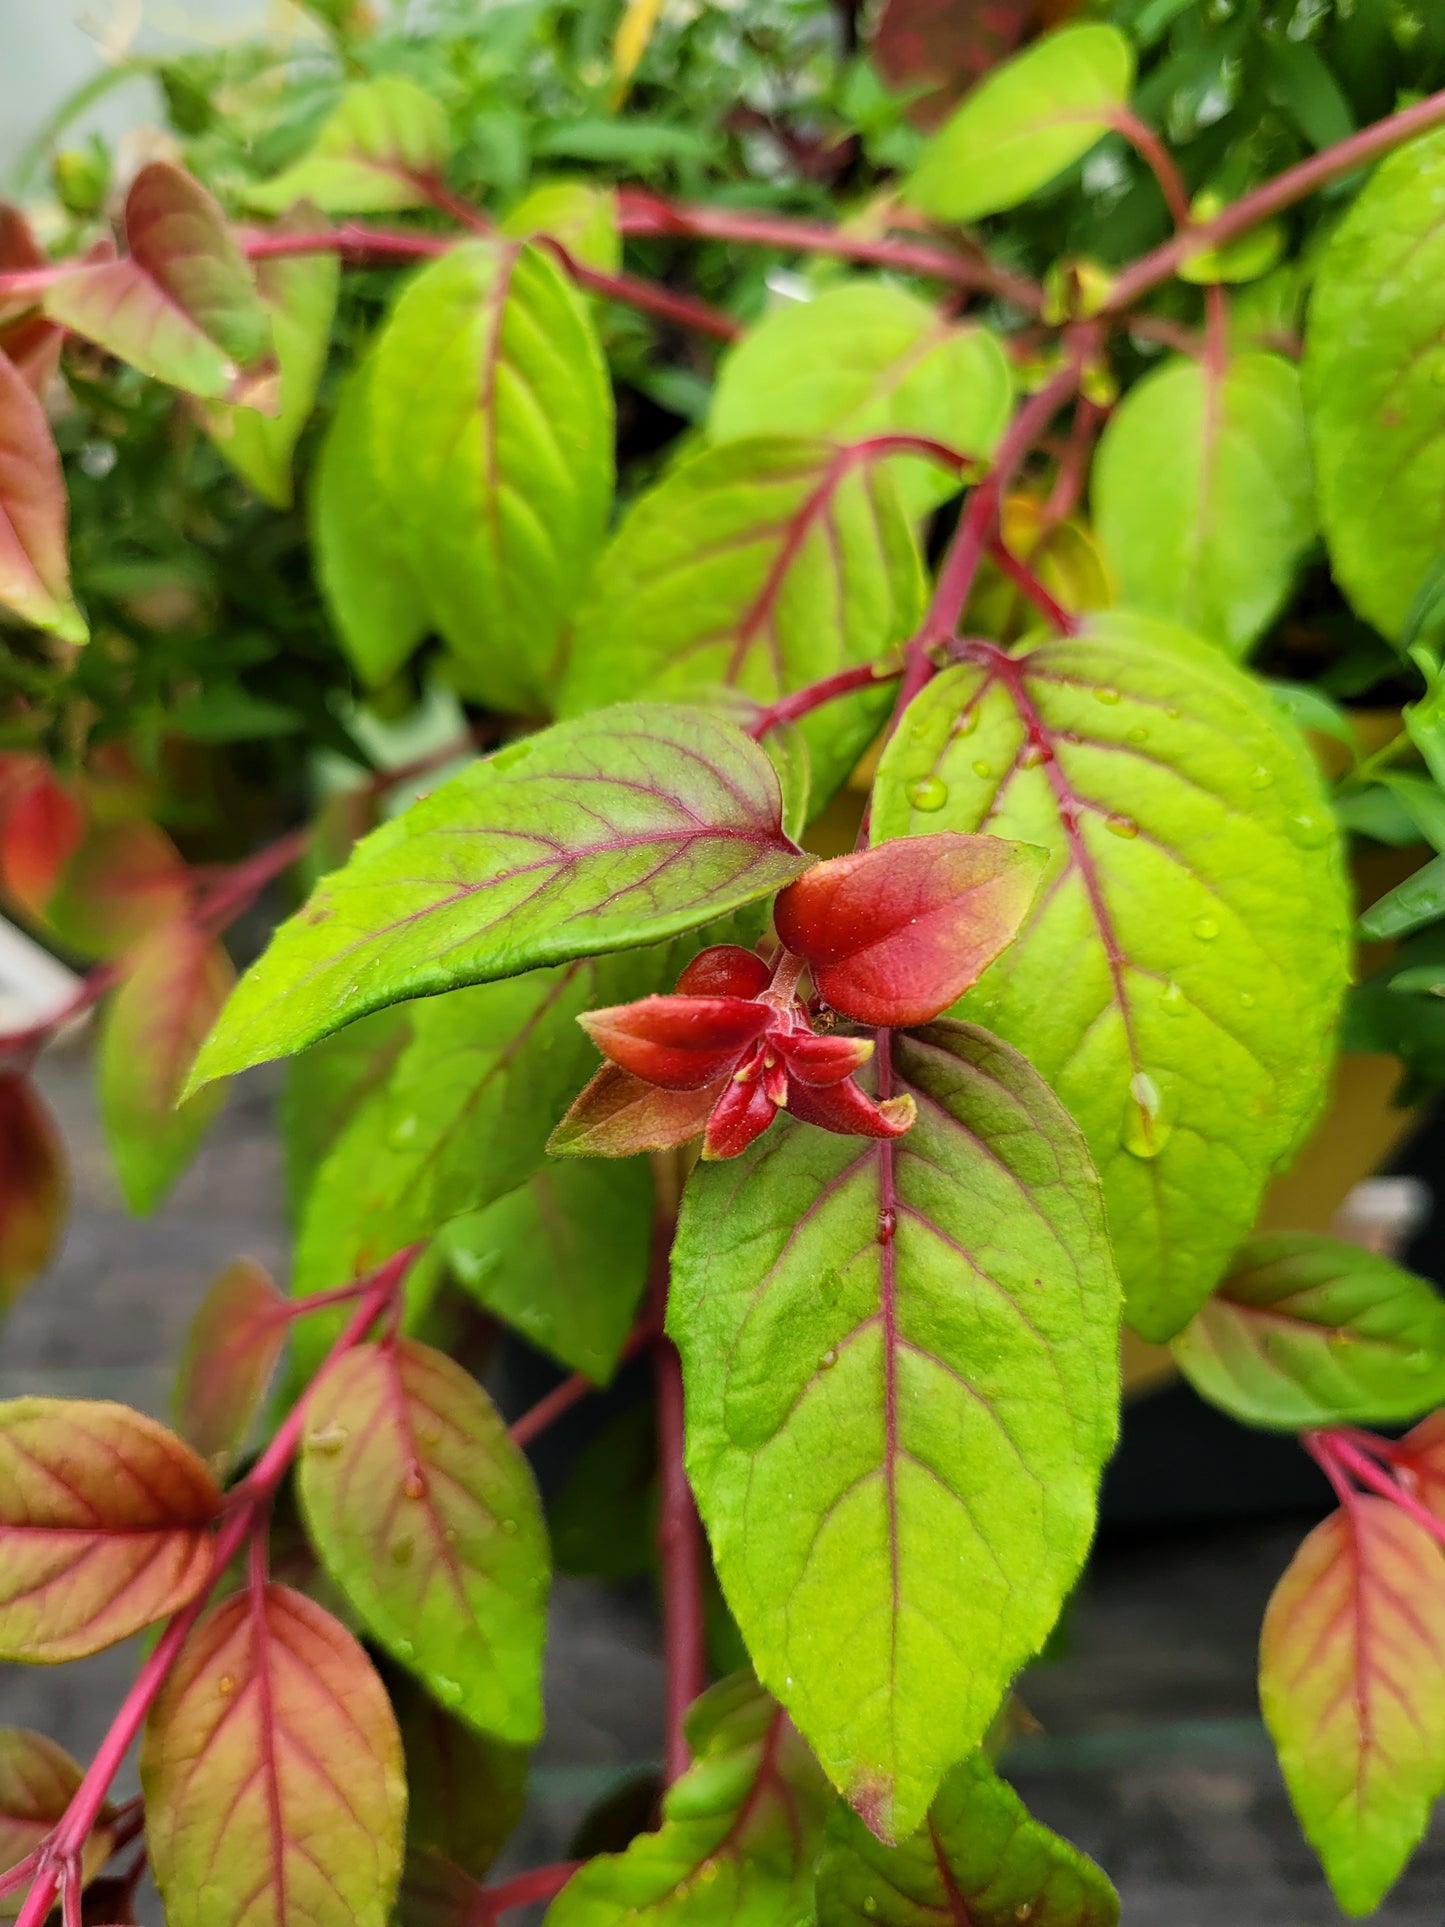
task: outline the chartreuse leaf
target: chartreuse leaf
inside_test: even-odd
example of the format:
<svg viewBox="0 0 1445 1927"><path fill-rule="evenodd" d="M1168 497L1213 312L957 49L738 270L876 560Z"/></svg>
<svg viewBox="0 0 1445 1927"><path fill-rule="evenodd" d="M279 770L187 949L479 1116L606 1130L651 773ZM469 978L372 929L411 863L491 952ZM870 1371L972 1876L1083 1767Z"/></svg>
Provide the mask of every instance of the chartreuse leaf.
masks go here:
<svg viewBox="0 0 1445 1927"><path fill-rule="evenodd" d="M69 1194L69 1181L63 1142L49 1112L25 1077L0 1072L0 1214L0 1313L9 1308L47 1267L60 1244Z"/></svg>
<svg viewBox="0 0 1445 1927"><path fill-rule="evenodd" d="M1227 1277L1174 1342L1175 1357L1197 1391L1244 1423L1288 1429L1343 1423L1372 1423L1408 1418L1445 1399L1445 1302L1426 1280L1355 1244L1319 1234L1287 1233L1257 1237L1242 1247Z"/></svg>
<svg viewBox="0 0 1445 1927"><path fill-rule="evenodd" d="M616 197L612 191L580 180L555 180L537 186L513 208L501 225L501 232L514 239L528 239L540 234L556 238L576 261L601 273L615 274L622 263L622 244L617 222Z"/></svg>
<svg viewBox="0 0 1445 1927"><path fill-rule="evenodd" d="M1319 1856L1340 1906L1353 1917L1373 1913L1425 1831L1432 1805L1445 1786L1445 1599L1440 1548L1428 1532L1388 1500L1361 1494L1310 1532L1270 1599L1261 1634L1260 1693L1262 1708L1302 1830Z"/></svg>
<svg viewBox="0 0 1445 1927"><path fill-rule="evenodd" d="M0 1659L50 1663L80 1658L109 1646L185 1604L204 1585L212 1562L210 1526L221 1509L221 1495L211 1474L192 1450L160 1424L126 1407L105 1402L30 1397L0 1404Z"/></svg>
<svg viewBox="0 0 1445 1927"><path fill-rule="evenodd" d="M598 1855L578 1872L552 1904L545 1927L613 1927L620 1921L682 1927L746 1922L748 1927L801 1927L811 1919L813 1872L830 1797L826 1781L784 1714L748 1674L740 1674L717 1685L695 1702L688 1716L687 1733L695 1764L665 1795L661 1828L638 1836L624 1853Z"/></svg>
<svg viewBox="0 0 1445 1927"><path fill-rule="evenodd" d="M289 1308L266 1270L253 1260L242 1258L226 1268L211 1287L190 1326L177 1379L175 1403L179 1431L203 1458L224 1467L244 1444L286 1340Z"/></svg>
<svg viewBox="0 0 1445 1927"><path fill-rule="evenodd" d="M71 595L67 547L67 502L59 458L40 402L9 358L0 352L0 608L73 644L84 643L89 631Z"/></svg>
<svg viewBox="0 0 1445 1927"><path fill-rule="evenodd" d="M474 1880L482 1880L521 1817L526 1795L528 1751L484 1736L460 1722L428 1696L410 1675L388 1667L383 1676L400 1730L407 1768L407 1855L438 1855Z"/></svg>
<svg viewBox="0 0 1445 1927"><path fill-rule="evenodd" d="M66 1751L42 1734L22 1728L0 1727L0 1875L9 1870L33 1852L63 1817L82 1780L82 1770ZM82 1863L83 1880L88 1884L112 1853L112 1811L107 1802L86 1841ZM11 1918L18 1910L22 1893L0 1897L0 1918Z"/></svg>
<svg viewBox="0 0 1445 1927"><path fill-rule="evenodd" d="M1356 609L1390 637L1401 629L1418 585L1441 548L1440 500L1445 487L1445 227L1440 223L1438 196L1445 192L1445 130L1436 129L1387 156L1346 213L1320 259L1310 300L1303 371L1322 521L1335 577Z"/></svg>
<svg viewBox="0 0 1445 1927"><path fill-rule="evenodd" d="M154 378L207 399L261 401L270 390L271 321L250 268L217 203L195 180L169 162L155 161L142 168L129 190L124 213L128 255L118 260L77 265L46 288L44 306L48 317Z"/></svg>
<svg viewBox="0 0 1445 1927"><path fill-rule="evenodd" d="M1174 619L1241 657L1262 634L1284 603L1315 526L1309 450L1298 373L1278 354L1239 355L1218 375L1196 360L1178 359L1137 383L1111 417L1098 449L1092 485L1096 535L1123 602L1147 614Z"/></svg>
<svg viewBox="0 0 1445 1927"><path fill-rule="evenodd" d="M780 1698L834 1781L880 1837L905 1838L922 1822L944 1772L979 1744L1015 1671L1043 1644L1090 1542L1096 1485L1116 1428L1118 1294L1097 1179L1077 1130L1024 1058L974 1027L947 1023L895 1037L879 1083L917 1101L918 1121L896 1142L841 1138L783 1119L736 1163L700 1165L688 1180L674 1256L668 1325L683 1355L688 1398L688 1466L725 1594L764 1683Z"/></svg>
<svg viewBox="0 0 1445 1927"><path fill-rule="evenodd" d="M1044 641L1016 659L984 646L977 661L944 672L919 696L885 754L874 794L874 838L943 829L978 830L1047 847L1053 858L1024 931L957 1008L1023 1048L1083 1129L1103 1180L1130 1322L1147 1338L1167 1339L1192 1316L1251 1227L1265 1182L1307 1129L1324 1095L1335 1019L1346 978L1347 912L1337 837L1314 764L1267 694L1213 647L1171 626L1121 612L1092 615L1078 637Z"/></svg>
<svg viewBox="0 0 1445 1927"><path fill-rule="evenodd" d="M315 1174L357 1109L388 1076L411 1036L411 1013L406 1006L391 1006L346 1026L293 1058L288 1066L286 1085L279 1106L279 1123L284 1146L287 1198L292 1218L298 1218Z"/></svg>
<svg viewBox="0 0 1445 1927"><path fill-rule="evenodd" d="M723 362L708 421L708 434L716 443L779 433L825 436L844 443L892 431L919 434L983 460L991 454L1008 417L1014 388L1009 363L995 335L976 325L959 325L917 296L891 283L859 279L824 291L811 301L784 303L744 336ZM893 466L899 492L911 512L919 515L958 491L958 476L930 461L905 457Z"/></svg>
<svg viewBox="0 0 1445 1927"><path fill-rule="evenodd" d="M369 1632L444 1703L478 1728L508 1742L530 1744L542 1731L541 1672L550 1558L531 1470L484 1391L458 1364L428 1346L403 1338L357 1347L327 1369L311 1399L299 1468L299 1493L309 1536Z"/></svg>
<svg viewBox="0 0 1445 1927"><path fill-rule="evenodd" d="M369 404L371 468L395 525L399 546L432 616L465 672L468 691L493 707L531 715L547 707L561 667L563 634L603 534L613 485L612 393L587 307L549 251L539 245L481 241L460 246L421 271L405 288L373 350Z"/></svg>
<svg viewBox="0 0 1445 1927"><path fill-rule="evenodd" d="M235 983L229 959L217 939L188 918L150 931L127 960L126 974L106 1013L99 1054L99 1098L106 1134L126 1202L134 1213L146 1215L162 1201L195 1153L224 1100L224 1084L212 1086L178 1107L179 1094L196 1053Z"/></svg>
<svg viewBox="0 0 1445 1927"><path fill-rule="evenodd" d="M777 436L725 443L684 461L633 506L599 564L576 624L562 706L567 713L583 712L641 691L676 698L698 697L724 685L764 703L847 666L889 657L911 634L921 613L923 586L917 547L895 486L883 464L820 439ZM811 758L815 809L832 795L887 713L888 691L881 685L804 718L799 726Z"/></svg>
<svg viewBox="0 0 1445 1927"><path fill-rule="evenodd" d="M272 1582L246 1589L208 1612L189 1635L148 1717L140 1763L150 1863L172 1927L251 1927L251 1923L307 1922L307 1927L385 1927L399 1878L406 1798L400 1739L384 1689L361 1647L340 1624L307 1597Z"/></svg>
<svg viewBox="0 0 1445 1927"><path fill-rule="evenodd" d="M256 267L257 292L270 315L279 373L279 408L273 417L248 408L214 404L204 409L205 424L222 455L263 500L280 509L289 508L293 499L292 454L310 415L327 358L340 278L339 255L328 251L306 256L264 258ZM277 233L312 231L318 225L314 210L302 207L277 224Z"/></svg>
<svg viewBox="0 0 1445 1927"><path fill-rule="evenodd" d="M196 1063L191 1088L244 1065L292 1052L382 1005L568 960L650 943L772 894L809 862L782 830L779 780L766 754L734 727L701 711L663 704L628 704L540 732L478 762L360 842L344 867L325 880L242 980Z"/></svg>
<svg viewBox="0 0 1445 1927"><path fill-rule="evenodd" d="M1067 27L1045 36L988 75L968 96L930 142L903 187L903 199L935 219L958 224L1019 205L1090 150L1126 104L1135 71L1130 42L1112 26L1089 24Z"/></svg>
<svg viewBox="0 0 1445 1927"><path fill-rule="evenodd" d="M613 1374L647 1281L652 1195L650 1171L644 1161L577 1161L548 1164L518 1189L446 1227L441 1243L455 1276L471 1297L565 1364L602 1384Z"/></svg>
<svg viewBox="0 0 1445 1927"><path fill-rule="evenodd" d="M816 1927L928 1927L941 1920L972 1927L1117 1927L1120 1902L1110 1882L1092 1861L1031 1817L1012 1788L995 1774L983 1754L974 1754L947 1774L931 1806L925 1826L897 1847L884 1846L846 1807L836 1809L829 1826L830 1844L818 1871Z"/></svg>
<svg viewBox="0 0 1445 1927"><path fill-rule="evenodd" d="M308 153L269 182L248 189L246 200L259 210L280 213L299 201L309 201L328 213L380 213L427 204L427 182L439 179L447 161L450 137L445 109L431 92L401 76L384 76L348 86Z"/></svg>

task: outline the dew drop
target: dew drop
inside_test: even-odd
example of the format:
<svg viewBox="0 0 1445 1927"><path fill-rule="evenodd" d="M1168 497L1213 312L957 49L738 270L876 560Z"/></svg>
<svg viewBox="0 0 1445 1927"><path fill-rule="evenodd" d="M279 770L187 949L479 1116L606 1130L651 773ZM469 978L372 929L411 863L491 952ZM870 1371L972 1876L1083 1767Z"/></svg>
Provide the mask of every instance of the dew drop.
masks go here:
<svg viewBox="0 0 1445 1927"><path fill-rule="evenodd" d="M519 1527L516 1518L506 1517L500 1520L500 1529L503 1535L510 1538L518 1536Z"/></svg>
<svg viewBox="0 0 1445 1927"><path fill-rule="evenodd" d="M1123 814L1113 813L1106 817L1105 826L1112 834L1125 839L1133 839L1139 835L1139 825L1135 820Z"/></svg>
<svg viewBox="0 0 1445 1927"><path fill-rule="evenodd" d="M1108 686L1099 686L1093 692L1095 700L1107 706L1117 705L1122 698L1118 689Z"/></svg>
<svg viewBox="0 0 1445 1927"><path fill-rule="evenodd" d="M1207 915L1201 915L1192 920L1191 928L1196 937L1203 941L1211 941L1218 937L1220 930L1217 920Z"/></svg>
<svg viewBox="0 0 1445 1927"><path fill-rule="evenodd" d="M390 1555L393 1563L398 1566L404 1566L410 1563L414 1548L412 1539L408 1536L398 1538L392 1543Z"/></svg>
<svg viewBox="0 0 1445 1927"><path fill-rule="evenodd" d="M1141 744L1147 741L1149 733L1146 727L1137 725L1130 728L1126 733L1126 741L1136 744Z"/></svg>
<svg viewBox="0 0 1445 1927"><path fill-rule="evenodd" d="M436 1676L433 1683L437 1692L441 1698L453 1704L461 1698L462 1690L460 1683L445 1676Z"/></svg>
<svg viewBox="0 0 1445 1927"><path fill-rule="evenodd" d="M1239 1001L1241 1006L1245 1008L1252 1008L1256 1001L1254 993L1245 990L1240 992Z"/></svg>
<svg viewBox="0 0 1445 1927"><path fill-rule="evenodd" d="M974 774L981 778L988 778L992 773L991 767L987 762L980 759L973 762L972 767Z"/></svg>
<svg viewBox="0 0 1445 1927"><path fill-rule="evenodd" d="M1138 1072L1131 1079L1120 1132L1120 1142L1130 1154L1144 1160L1151 1160L1160 1154L1172 1132L1173 1108L1154 1079L1145 1072Z"/></svg>
<svg viewBox="0 0 1445 1927"><path fill-rule="evenodd" d="M878 1908L878 1902L875 1896L870 1894L864 1898L862 1905L863 1911L869 1917L877 1916Z"/></svg>
<svg viewBox="0 0 1445 1927"><path fill-rule="evenodd" d="M1326 819L1306 813L1300 813L1290 817L1288 821L1289 835L1300 848L1310 849L1320 847L1329 841L1332 833L1329 823Z"/></svg>
<svg viewBox="0 0 1445 1927"><path fill-rule="evenodd" d="M1248 783L1250 788L1257 791L1262 791L1271 787L1274 781L1274 772L1267 766L1261 764L1252 769L1248 778Z"/></svg>
<svg viewBox="0 0 1445 1927"><path fill-rule="evenodd" d="M415 1648L413 1642L406 1638L398 1638L395 1643L395 1650L398 1658L407 1662L415 1656Z"/></svg>
<svg viewBox="0 0 1445 1927"><path fill-rule="evenodd" d="M230 1697L236 1691L236 1681L230 1673L223 1673L218 1680L218 1691L224 1697Z"/></svg>
<svg viewBox="0 0 1445 1927"><path fill-rule="evenodd" d="M1176 982L1171 980L1165 984L1159 999L1161 1009L1169 1015L1184 1015L1188 1001L1182 987Z"/></svg>
<svg viewBox="0 0 1445 1927"><path fill-rule="evenodd" d="M831 1348L822 1355L819 1364L819 1369L824 1371L831 1370L837 1363L839 1354L836 1348Z"/></svg>
<svg viewBox="0 0 1445 1927"><path fill-rule="evenodd" d="M408 1467L403 1480L402 1489L405 1496L412 1500L420 1500L425 1496L427 1489L426 1479L419 1466L413 1463Z"/></svg>
<svg viewBox="0 0 1445 1927"><path fill-rule="evenodd" d="M930 775L912 782L908 787L907 795L913 807L921 811L932 813L942 809L948 801L948 785L937 776Z"/></svg>
<svg viewBox="0 0 1445 1927"><path fill-rule="evenodd" d="M1053 760L1053 751L1047 744L1034 740L1027 744L1020 758L1021 767L1034 768Z"/></svg>
<svg viewBox="0 0 1445 1927"><path fill-rule="evenodd" d="M388 1133L388 1141L392 1147L401 1148L409 1144L416 1135L420 1126L420 1117L416 1114L409 1114L397 1120Z"/></svg>
<svg viewBox="0 0 1445 1927"><path fill-rule="evenodd" d="M307 1439L307 1448L327 1456L333 1456L340 1452L350 1436L347 1428L335 1422L310 1433Z"/></svg>
<svg viewBox="0 0 1445 1927"><path fill-rule="evenodd" d="M959 715L953 727L952 734L955 738L969 736L976 731L979 721L979 711L975 708L970 708Z"/></svg>

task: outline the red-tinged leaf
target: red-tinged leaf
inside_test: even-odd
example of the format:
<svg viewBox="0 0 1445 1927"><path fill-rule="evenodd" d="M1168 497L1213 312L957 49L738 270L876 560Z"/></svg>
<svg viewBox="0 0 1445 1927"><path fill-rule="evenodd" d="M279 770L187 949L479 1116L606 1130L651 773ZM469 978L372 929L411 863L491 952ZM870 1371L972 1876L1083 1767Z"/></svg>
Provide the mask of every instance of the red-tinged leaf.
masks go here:
<svg viewBox="0 0 1445 1927"><path fill-rule="evenodd" d="M808 1085L823 1086L839 1083L862 1068L872 1057L875 1046L871 1038L818 1035L808 1031L800 1031L790 1035L776 1034L772 1040L772 1047L783 1060L792 1077Z"/></svg>
<svg viewBox="0 0 1445 1927"><path fill-rule="evenodd" d="M1036 0L888 0L872 41L873 58L889 87L912 94L910 117L927 130L939 126L967 91L992 67L1012 52L1037 16Z"/></svg>
<svg viewBox="0 0 1445 1927"><path fill-rule="evenodd" d="M27 1080L13 1073L0 1073L0 1312L9 1307L51 1261L63 1230L69 1187L63 1144L49 1113Z"/></svg>
<svg viewBox="0 0 1445 1927"><path fill-rule="evenodd" d="M772 1014L765 1006L735 996L650 996L636 1002L583 1014L578 1020L605 1056L623 1069L651 1083L676 1091L695 1091L714 1084L734 1066L745 1048L762 1036Z"/></svg>
<svg viewBox="0 0 1445 1927"><path fill-rule="evenodd" d="M36 395L42 394L57 367L62 331L34 308L6 319L0 303L0 353L8 357ZM21 210L12 204L0 202L0 273L21 273L50 267L49 259L38 244Z"/></svg>
<svg viewBox="0 0 1445 1927"><path fill-rule="evenodd" d="M207 1614L191 1633L149 1717L140 1762L151 1864L173 1927L386 1927L399 1878L405 1810L401 1741L384 1689L361 1647L337 1621L299 1593L273 1583L237 1594Z"/></svg>
<svg viewBox="0 0 1445 1927"><path fill-rule="evenodd" d="M81 805L40 758L26 758L7 784L0 819L0 885L21 908L39 917L85 835L85 821Z"/></svg>
<svg viewBox="0 0 1445 1927"><path fill-rule="evenodd" d="M134 819L92 824L61 873L44 906L44 921L67 946L89 956L108 957L132 948L158 926L178 921L188 909L189 889L186 868L169 836L150 820Z"/></svg>
<svg viewBox="0 0 1445 1927"><path fill-rule="evenodd" d="M1392 1463L1412 1492L1438 1517L1445 1521L1445 1408L1431 1414L1414 1427L1391 1450Z"/></svg>
<svg viewBox="0 0 1445 1927"><path fill-rule="evenodd" d="M590 1080L551 1135L546 1149L554 1156L594 1156L623 1157L675 1148L700 1135L722 1090L722 1082L695 1092L671 1092L646 1082L608 1063Z"/></svg>
<svg viewBox="0 0 1445 1927"><path fill-rule="evenodd" d="M52 282L44 297L45 312L53 319L156 379L208 399L259 402L275 381L267 363L272 344L270 318L258 294L255 279L216 202L193 178L169 162L157 161L139 171L127 197L124 222L129 253L118 260L82 266Z"/></svg>
<svg viewBox="0 0 1445 1927"><path fill-rule="evenodd" d="M60 462L41 404L15 365L0 352L0 605L25 621L78 645L86 640L88 629L71 596L67 550L68 508Z"/></svg>
<svg viewBox="0 0 1445 1927"><path fill-rule="evenodd" d="M536 1488L525 1460L481 1386L447 1356L408 1338L358 1347L329 1368L312 1398L300 1464L298 1489L311 1541L372 1635L459 1715L500 1739L530 1745L541 1733L541 1661L545 1632L548 1550Z"/></svg>
<svg viewBox="0 0 1445 1927"><path fill-rule="evenodd" d="M191 1325L178 1374L175 1397L179 1432L205 1460L224 1468L240 1449L259 1408L288 1331L287 1303L262 1265L244 1257L227 1267L212 1286Z"/></svg>
<svg viewBox="0 0 1445 1927"><path fill-rule="evenodd" d="M778 895L774 922L783 944L808 962L818 993L841 1014L870 1025L910 1025L931 1021L963 994L1016 935L1030 907L1046 860L1044 852L1028 844L948 832L907 838L817 865Z"/></svg>
<svg viewBox="0 0 1445 1927"><path fill-rule="evenodd" d="M188 1163L225 1099L225 1084L210 1085L178 1107L179 1095L196 1054L234 984L234 974L225 951L212 936L189 918L153 928L128 960L127 974L107 1011L100 1049L99 1092L103 1121L123 1194L132 1212L144 1215L159 1204Z"/></svg>
<svg viewBox="0 0 1445 1927"><path fill-rule="evenodd" d="M1445 1560L1431 1535L1390 1501L1362 1495L1319 1525L1306 1539L1269 1601L1261 1636L1260 1689L1262 1707L1302 1829L1318 1854L1341 1907L1353 1916L1373 1912L1423 1835L1433 1803L1445 1786Z"/></svg>
<svg viewBox="0 0 1445 1927"><path fill-rule="evenodd" d="M767 988L772 976L771 968L757 953L732 944L718 944L705 949L692 959L679 976L676 987L678 993L690 996L754 998Z"/></svg>
<svg viewBox="0 0 1445 1927"><path fill-rule="evenodd" d="M0 1404L0 1659L58 1663L99 1651L184 1605L204 1584L211 1566L211 1525L221 1509L221 1494L210 1472L188 1446L157 1422L123 1406L106 1402L26 1398Z"/></svg>
<svg viewBox="0 0 1445 1927"><path fill-rule="evenodd" d="M838 1134L883 1139L899 1137L910 1129L917 1116L915 1100L908 1094L877 1103L850 1081L817 1088L797 1083L790 1084L788 1110L799 1120Z"/></svg>
<svg viewBox="0 0 1445 1927"><path fill-rule="evenodd" d="M0 1874L27 1858L63 1816L82 1779L81 1769L69 1754L44 1735L19 1728L0 1727ZM110 1808L106 1806L87 1841L83 1859L83 1874L87 1880L103 1865L111 1850ZM15 1914L22 1896L18 1893L0 1898L0 1919Z"/></svg>

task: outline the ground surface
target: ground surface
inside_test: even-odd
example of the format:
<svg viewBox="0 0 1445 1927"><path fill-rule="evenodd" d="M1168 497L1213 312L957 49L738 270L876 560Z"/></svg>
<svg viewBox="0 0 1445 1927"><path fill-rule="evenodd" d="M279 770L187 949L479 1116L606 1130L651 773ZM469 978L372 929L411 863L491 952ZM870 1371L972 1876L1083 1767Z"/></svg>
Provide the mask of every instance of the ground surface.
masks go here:
<svg viewBox="0 0 1445 1927"><path fill-rule="evenodd" d="M1106 1544L1073 1614L1066 1656L1028 1679L1024 1696L1046 1732L1016 1749L1009 1769L1035 1813L1098 1857L1120 1885L1128 1927L1330 1927L1341 1919L1294 1824L1255 1710L1252 1657L1263 1603L1308 1522L1274 1520L1189 1535L1162 1533ZM128 1219L119 1207L99 1142L85 1059L81 1051L50 1057L43 1078L74 1152L76 1207L64 1254L53 1274L18 1308L0 1336L0 1397L26 1392L119 1398L163 1414L174 1360L190 1314L217 1269L243 1252L285 1270L277 1162L265 1079L243 1086L169 1206L148 1224ZM619 1592L572 1579L556 1587L548 1735L537 1757L532 1804L507 1861L519 1867L561 1857L585 1808L656 1752L663 1695L646 1592ZM38 1727L84 1757L94 1747L129 1680L134 1657L124 1649L57 1670L0 1666L0 1722ZM1445 1831L1438 1830L1378 1918L1390 1927L1439 1927L1445 1916Z"/></svg>

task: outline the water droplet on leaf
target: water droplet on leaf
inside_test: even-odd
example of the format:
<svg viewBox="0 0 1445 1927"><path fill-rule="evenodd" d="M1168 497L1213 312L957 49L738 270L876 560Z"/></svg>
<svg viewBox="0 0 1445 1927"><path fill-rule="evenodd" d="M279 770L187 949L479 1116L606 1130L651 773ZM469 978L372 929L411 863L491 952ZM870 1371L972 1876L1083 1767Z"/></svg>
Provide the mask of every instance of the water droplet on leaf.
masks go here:
<svg viewBox="0 0 1445 1927"><path fill-rule="evenodd" d="M1183 1015L1188 1001L1182 987L1176 982L1171 980L1164 985L1160 998L1160 1009L1171 1015Z"/></svg>
<svg viewBox="0 0 1445 1927"><path fill-rule="evenodd" d="M517 1519L508 1517L500 1520L500 1529L505 1537L516 1537L519 1529Z"/></svg>
<svg viewBox="0 0 1445 1927"><path fill-rule="evenodd" d="M1130 840L1138 836L1139 826L1135 820L1125 815L1115 813L1106 817L1105 826L1113 835Z"/></svg>
<svg viewBox="0 0 1445 1927"><path fill-rule="evenodd" d="M1117 705L1122 698L1118 689L1108 686L1101 686L1092 691L1096 701L1109 706Z"/></svg>
<svg viewBox="0 0 1445 1927"><path fill-rule="evenodd" d="M388 1133L388 1141L393 1147L400 1148L405 1147L415 1137L420 1125L419 1115L409 1114L397 1120Z"/></svg>
<svg viewBox="0 0 1445 1927"><path fill-rule="evenodd" d="M831 1370L838 1360L838 1352L836 1348L831 1348L824 1353L819 1362L819 1370Z"/></svg>
<svg viewBox="0 0 1445 1927"><path fill-rule="evenodd" d="M991 767L985 760L975 760L972 765L973 773L980 778L987 778L992 774Z"/></svg>
<svg viewBox="0 0 1445 1927"><path fill-rule="evenodd" d="M393 1563L398 1566L405 1566L410 1562L413 1552L413 1541L408 1535L397 1539L391 1546L391 1558Z"/></svg>
<svg viewBox="0 0 1445 1927"><path fill-rule="evenodd" d="M339 1424L333 1423L309 1434L306 1442L308 1449L318 1452L326 1456L333 1456L340 1452L349 1437L349 1429Z"/></svg>
<svg viewBox="0 0 1445 1927"><path fill-rule="evenodd" d="M938 777L931 775L919 779L910 784L907 793L913 807L924 812L935 812L943 808L948 799L948 785Z"/></svg>
<svg viewBox="0 0 1445 1927"><path fill-rule="evenodd" d="M1161 1153L1171 1134L1174 1108L1149 1073L1138 1072L1131 1079L1120 1134L1121 1145L1133 1156L1150 1161Z"/></svg>
<svg viewBox="0 0 1445 1927"><path fill-rule="evenodd" d="M1053 751L1047 744L1032 740L1026 746L1020 759L1021 765L1026 768L1035 768L1053 759Z"/></svg>
<svg viewBox="0 0 1445 1927"><path fill-rule="evenodd" d="M427 1489L426 1480L419 1466L414 1463L408 1467L403 1482L402 1489L405 1496L412 1500L420 1500L425 1496Z"/></svg>
<svg viewBox="0 0 1445 1927"><path fill-rule="evenodd" d="M1202 915L1193 919L1191 927L1196 937L1203 941L1213 941L1220 933L1220 927L1216 919L1207 915Z"/></svg>
<svg viewBox="0 0 1445 1927"><path fill-rule="evenodd" d="M1274 781L1274 772L1265 765L1258 765L1251 771L1248 779L1249 787L1254 790L1261 791L1270 788Z"/></svg>
<svg viewBox="0 0 1445 1927"><path fill-rule="evenodd" d="M964 737L972 734L977 730L979 719L979 712L975 707L961 713L954 725L952 733L954 737Z"/></svg>

